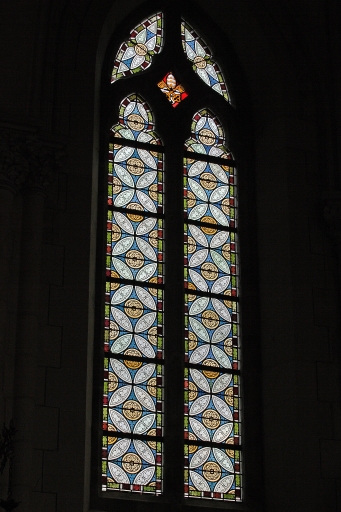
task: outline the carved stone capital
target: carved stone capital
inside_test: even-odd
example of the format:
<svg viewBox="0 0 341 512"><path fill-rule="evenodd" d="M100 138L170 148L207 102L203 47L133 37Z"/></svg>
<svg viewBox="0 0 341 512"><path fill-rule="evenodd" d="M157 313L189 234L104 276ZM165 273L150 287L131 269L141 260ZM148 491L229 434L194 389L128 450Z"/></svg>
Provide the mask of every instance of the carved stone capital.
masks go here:
<svg viewBox="0 0 341 512"><path fill-rule="evenodd" d="M28 161L25 155L26 150L25 145L25 141L21 134L6 130L0 130L0 180L6 186L11 186L15 189L24 183L29 174L29 166Z"/></svg>
<svg viewBox="0 0 341 512"><path fill-rule="evenodd" d="M44 189L48 187L56 178L57 173L62 163L64 157L64 153L61 148L50 142L42 139L37 136L31 136L26 141L29 169L29 173L25 185L29 187Z"/></svg>
<svg viewBox="0 0 341 512"><path fill-rule="evenodd" d="M337 244L341 244L341 192L335 191L330 193L324 197L324 217L329 226L330 234L332 238Z"/></svg>
<svg viewBox="0 0 341 512"><path fill-rule="evenodd" d="M25 187L44 189L54 180L59 169L64 155L60 144L39 135L12 129L2 129L0 132L0 185L14 188L27 188Z"/></svg>

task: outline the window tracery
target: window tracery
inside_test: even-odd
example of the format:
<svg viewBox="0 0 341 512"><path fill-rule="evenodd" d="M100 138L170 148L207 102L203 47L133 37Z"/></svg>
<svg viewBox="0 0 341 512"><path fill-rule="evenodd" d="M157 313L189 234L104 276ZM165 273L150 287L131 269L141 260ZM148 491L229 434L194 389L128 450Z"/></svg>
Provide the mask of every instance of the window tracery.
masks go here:
<svg viewBox="0 0 341 512"><path fill-rule="evenodd" d="M116 55L114 66L112 71L111 84L121 78L126 77L147 69L152 63L153 56L161 52L163 45L163 14L160 12L143 21L131 31L129 40L122 43Z"/></svg>
<svg viewBox="0 0 341 512"><path fill-rule="evenodd" d="M102 489L160 494L162 486L163 370L163 187L163 154L159 151L161 143L155 132L152 112L146 103L135 93L121 101L118 124L112 127L113 142L109 143L106 277L104 346L105 361L103 407L103 430ZM143 143L143 148L134 146L134 142Z"/></svg>
<svg viewBox="0 0 341 512"><path fill-rule="evenodd" d="M235 170L231 153L225 146L224 133L219 121L205 108L193 116L191 137L185 142L184 175L184 233L185 339L185 496L237 500L241 498L240 465L240 432L239 401L240 396L239 373L239 352L237 287L236 207Z"/></svg>
<svg viewBox="0 0 341 512"><path fill-rule="evenodd" d="M219 66L212 57L212 53L203 40L185 20L182 20L181 25L181 32L183 49L187 57L193 64L193 69L204 82L215 91L224 97L225 100L229 101L229 96L224 78Z"/></svg>
<svg viewBox="0 0 341 512"><path fill-rule="evenodd" d="M102 491L116 490L142 494L161 495L163 490L164 421L170 411L164 410L164 367L168 358L164 351L164 333L167 337L167 327L164 323L164 296L171 291L175 283L165 283L164 253L171 257L173 247L164 245L164 226L167 203L164 213L164 152L167 159L167 143L164 149L155 130L154 112L138 93L128 95L120 102L118 123L111 128L108 165L108 198L104 346L105 355L103 406ZM239 336L236 177L235 162L226 144L223 126L210 110L202 108L193 115L190 138L185 141L183 162L184 220L184 345L182 357L184 368L184 497L236 501L241 501L240 378L240 357ZM150 67L154 56L163 49L163 13L156 13L131 30L129 41L122 43L116 55L111 82L130 77ZM183 19L177 27L185 58L191 61L196 75L215 92L229 102L229 97L222 73L203 40ZM191 92L177 81L169 70L162 80L156 83L173 107L182 107L183 101Z"/></svg>

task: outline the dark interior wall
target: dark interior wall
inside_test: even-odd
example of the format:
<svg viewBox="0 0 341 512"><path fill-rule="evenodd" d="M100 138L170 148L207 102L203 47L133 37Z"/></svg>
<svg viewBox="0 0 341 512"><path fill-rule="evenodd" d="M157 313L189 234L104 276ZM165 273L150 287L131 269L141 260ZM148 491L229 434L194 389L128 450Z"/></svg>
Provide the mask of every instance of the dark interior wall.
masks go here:
<svg viewBox="0 0 341 512"><path fill-rule="evenodd" d="M107 45L115 29L142 1L22 1L18 0L0 5L1 32L0 133L2 154L0 162L1 263L0 280L1 388L1 415L7 425L13 416L19 426L13 472L13 498L23 501L17 510L43 512L89 511L90 469L95 288L96 197L99 137L99 96L101 71ZM242 257L254 271L255 285L244 299L249 312L255 303L254 313L244 320L256 347L249 346L256 370L245 378L259 398L252 412L262 425L259 441L262 456L257 461L249 445L244 464L263 474L263 489L254 489L247 510L258 510L263 495L265 512L332 511L340 510L340 442L341 436L339 382L340 362L338 245L340 124L340 27L336 0L275 2L256 0L196 1L228 40L240 69L238 80L234 81L233 70L226 70L233 88L244 87L248 98L248 128L245 142L251 169L249 191L246 179L243 183L247 211L241 237ZM6 497L6 470L2 481L2 497Z"/></svg>

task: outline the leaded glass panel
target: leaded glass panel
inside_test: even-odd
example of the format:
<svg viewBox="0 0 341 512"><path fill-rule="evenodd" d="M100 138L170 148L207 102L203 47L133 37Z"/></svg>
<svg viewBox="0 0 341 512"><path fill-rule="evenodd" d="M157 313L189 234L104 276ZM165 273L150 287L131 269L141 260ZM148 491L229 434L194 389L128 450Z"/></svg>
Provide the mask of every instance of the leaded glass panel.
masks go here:
<svg viewBox="0 0 341 512"><path fill-rule="evenodd" d="M238 267L236 201L236 175L232 155L225 146L224 133L219 121L207 110L203 109L193 116L191 136L185 145L184 172L184 251L185 323L185 496L236 501L241 500L240 403L240 376L238 286Z"/></svg>
<svg viewBox="0 0 341 512"><path fill-rule="evenodd" d="M203 40L186 21L182 20L181 27L181 32L183 49L187 57L193 64L193 69L202 80L210 87L221 95L229 102L229 96L224 78L220 68L213 58L210 50Z"/></svg>
<svg viewBox="0 0 341 512"><path fill-rule="evenodd" d="M160 495L163 487L164 413L163 406L164 342L164 149L156 132L153 114L147 103L137 94L130 94L120 103L118 123L111 128L108 161L108 192L104 340L103 441L102 446L102 489ZM234 158L225 144L225 135L221 124L209 110L203 108L193 116L190 137L185 144L183 178L184 204L184 497L241 501L241 464L240 365L238 287L239 272L238 257L236 175ZM165 16L159 11L135 27L127 40L122 43L116 55L112 72L111 83L149 68L155 54L161 53L164 42L163 25ZM194 71L210 88L229 102L229 96L222 72L205 42L183 18L181 24L182 57L177 64L178 73L184 75L185 59L190 60ZM151 88L158 87L174 108L189 95L174 74L165 68ZM174 296L179 304L179 297L171 288L166 299ZM173 357L183 357L176 348ZM165 122L172 122L172 112ZM173 248L167 247L171 258Z"/></svg>
<svg viewBox="0 0 341 512"><path fill-rule="evenodd" d="M166 96L168 100L174 108L178 106L179 103L185 99L188 95L183 86L177 82L173 74L170 72L165 75L165 76L157 85Z"/></svg>
<svg viewBox="0 0 341 512"><path fill-rule="evenodd" d="M111 80L112 83L123 77L130 76L146 69L151 65L153 56L161 52L163 45L163 14L160 12L145 20L134 28L130 33L130 38L126 41L122 43L116 55Z"/></svg>
<svg viewBox="0 0 341 512"><path fill-rule="evenodd" d="M163 282L164 278L163 259L163 156L160 140L154 131L153 116L147 104L134 93L123 100L119 110L119 123L110 130L114 140L109 144L107 235L104 340L105 362L103 404L103 426L102 489L157 494L162 492L163 412Z"/></svg>

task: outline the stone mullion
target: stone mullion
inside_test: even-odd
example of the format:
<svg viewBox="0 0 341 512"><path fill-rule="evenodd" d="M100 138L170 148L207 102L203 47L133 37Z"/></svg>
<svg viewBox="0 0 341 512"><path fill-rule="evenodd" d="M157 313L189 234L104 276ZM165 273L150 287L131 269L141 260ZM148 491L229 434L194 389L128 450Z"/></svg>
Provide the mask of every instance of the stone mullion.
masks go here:
<svg viewBox="0 0 341 512"><path fill-rule="evenodd" d="M9 418L6 418L6 408L4 388L5 384L5 375L4 375L6 360L6 344L8 332L9 303L10 291L10 263L12 255L13 223L13 202L15 195L15 187L5 181L1 180L0 183L0 355L0 389L2 390L0 394L1 399L0 406L0 425L7 424Z"/></svg>
<svg viewBox="0 0 341 512"><path fill-rule="evenodd" d="M24 182L28 175L28 165L25 154L22 136L14 131L6 129L1 129L0 134L0 355L0 387L1 391L0 414L0 425L8 425L11 418L11 411L9 406L6 402L5 393L5 386L8 390L8 383L5 382L5 368L8 363L6 359L10 346L14 351L14 342L8 339L9 333L9 327L8 322L10 310L9 302L12 295L13 280L11 274L13 254L13 243L15 231L15 212L13 208L14 200L19 190L20 185Z"/></svg>
<svg viewBox="0 0 341 512"><path fill-rule="evenodd" d="M22 186L22 218L19 271L15 351L13 393L13 419L16 430L12 471L11 490L15 501L20 502L20 510L29 512L31 508L31 494L35 483L32 479L34 474L34 439L40 434L34 431L35 399L35 382L38 364L37 357L39 330L41 265L45 190L53 178L57 168L57 154L56 149L47 145L36 137L26 137L23 144L28 171L25 181Z"/></svg>
<svg viewBox="0 0 341 512"><path fill-rule="evenodd" d="M15 438L15 455L13 465L13 495L16 501L20 501L22 510L30 511L30 494L34 484L32 480L34 437L35 379L37 371L37 350L39 326L40 280L43 223L44 201L43 190L36 188L29 188L23 191L23 213L19 279L16 350L15 359L14 384L13 417L15 427L17 431Z"/></svg>
<svg viewBox="0 0 341 512"><path fill-rule="evenodd" d="M337 255L338 278L338 284L339 306L340 308L341 294L341 193L338 189L325 195L324 217L329 227L329 231L331 238L334 243ZM330 350L332 355L330 360L326 365L327 371L331 376L335 370L335 361L338 361L338 387L334 385L332 390L327 389L328 400L332 400L333 393L340 401L341 377L340 367L341 355L341 350L340 339L335 342L331 336L330 344L331 342ZM321 449L321 460L326 461L326 467L333 467L333 457L330 456L332 452L338 453L337 448L339 443L338 439L320 439ZM326 386L325 382L333 382L330 376L326 379L319 379L319 391L323 396L323 385ZM317 369L321 371L323 363L317 365ZM340 332L340 326L338 326L338 332ZM328 472L329 480L331 475Z"/></svg>
<svg viewBox="0 0 341 512"><path fill-rule="evenodd" d="M165 145L168 150L165 161L165 192L166 196L165 209L165 320L165 411L169 413L165 415L165 423L164 490L165 494L175 508L181 503L183 495L183 455L183 414L184 378L183 355L184 351L183 342L183 254L183 234L182 155L178 148L178 142L170 137Z"/></svg>
<svg viewBox="0 0 341 512"><path fill-rule="evenodd" d="M339 288L339 294L341 298L341 192L337 191L333 191L335 192L328 194L325 198L324 217L329 227L329 232L336 249L338 260Z"/></svg>

